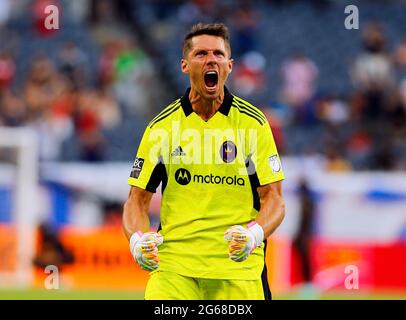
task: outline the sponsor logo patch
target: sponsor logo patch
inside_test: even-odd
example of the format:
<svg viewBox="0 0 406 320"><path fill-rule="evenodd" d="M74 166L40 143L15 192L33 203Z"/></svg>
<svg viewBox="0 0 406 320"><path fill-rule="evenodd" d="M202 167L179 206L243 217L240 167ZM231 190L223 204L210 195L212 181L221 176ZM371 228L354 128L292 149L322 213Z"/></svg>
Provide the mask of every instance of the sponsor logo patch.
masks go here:
<svg viewBox="0 0 406 320"><path fill-rule="evenodd" d="M131 172L130 177L135 178L137 179L139 176L142 170L143 164L144 164L144 160L145 159L136 157L134 162L132 168Z"/></svg>
<svg viewBox="0 0 406 320"><path fill-rule="evenodd" d="M245 186L245 182L244 178L235 176L217 176L212 174L208 175L203 175L195 174L192 176L190 172L183 168L179 168L175 173L175 179L178 183L182 185L186 185L193 181L193 183L206 184L217 184L228 185L241 186Z"/></svg>
<svg viewBox="0 0 406 320"><path fill-rule="evenodd" d="M185 169L181 168L175 172L175 179L178 183L182 185L186 185L190 183L191 179L191 175L189 171Z"/></svg>
<svg viewBox="0 0 406 320"><path fill-rule="evenodd" d="M186 156L186 154L183 150L181 146L179 146L171 153L172 157L175 157Z"/></svg>

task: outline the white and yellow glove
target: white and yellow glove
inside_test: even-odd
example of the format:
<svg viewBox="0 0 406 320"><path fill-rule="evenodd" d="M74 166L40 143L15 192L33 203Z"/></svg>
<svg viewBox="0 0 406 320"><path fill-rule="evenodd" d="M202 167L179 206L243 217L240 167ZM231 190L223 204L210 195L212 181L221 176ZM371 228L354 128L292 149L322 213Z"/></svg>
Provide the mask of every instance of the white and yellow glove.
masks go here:
<svg viewBox="0 0 406 320"><path fill-rule="evenodd" d="M240 225L236 225L231 227L226 231L224 235L224 239L229 242L229 255L230 259L234 261L239 262L246 260L256 247L260 247L262 245L264 238L264 232L262 228L259 224L253 221L246 226L249 228L245 228Z"/></svg>
<svg viewBox="0 0 406 320"><path fill-rule="evenodd" d="M140 266L143 270L151 271L156 270L159 266L158 246L163 243L163 236L157 233L153 232L141 233L143 232L139 231L133 234L130 239L130 249L133 256L135 260Z"/></svg>

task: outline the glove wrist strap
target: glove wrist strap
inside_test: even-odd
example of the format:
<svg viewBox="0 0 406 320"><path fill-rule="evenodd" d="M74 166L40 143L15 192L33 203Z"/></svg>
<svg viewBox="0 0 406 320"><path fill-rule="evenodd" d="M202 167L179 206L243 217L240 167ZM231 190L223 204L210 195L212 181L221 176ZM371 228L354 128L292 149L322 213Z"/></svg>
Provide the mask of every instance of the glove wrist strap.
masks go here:
<svg viewBox="0 0 406 320"><path fill-rule="evenodd" d="M136 231L138 232L133 233L130 238L130 249L133 254L133 250L136 244L141 237L142 237L143 233L140 231Z"/></svg>
<svg viewBox="0 0 406 320"><path fill-rule="evenodd" d="M249 231L250 230L252 232L255 238L255 241L256 247L261 247L262 244L264 240L264 233L263 228L255 221L251 221L247 226Z"/></svg>

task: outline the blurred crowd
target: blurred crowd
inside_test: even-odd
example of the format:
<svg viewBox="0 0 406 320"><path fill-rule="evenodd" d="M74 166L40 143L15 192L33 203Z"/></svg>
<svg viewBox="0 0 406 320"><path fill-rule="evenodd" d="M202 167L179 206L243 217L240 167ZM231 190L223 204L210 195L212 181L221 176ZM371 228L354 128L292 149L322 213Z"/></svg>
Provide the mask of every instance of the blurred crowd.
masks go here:
<svg viewBox="0 0 406 320"><path fill-rule="evenodd" d="M111 142L106 140L104 132L118 130L124 121L133 117L147 120L176 95L166 91L158 83L168 82L168 86L183 91L176 82L171 69L165 67L165 50L158 50L172 30L184 30L197 21L207 22L223 21L230 26L233 52L236 63L229 83L233 91L259 105L269 117L281 154L310 155L320 157L322 165L328 170L339 171L372 169L383 170L406 170L406 37L389 47L384 22L372 22L363 26L359 53L354 56L350 65L342 61L343 68L347 68L352 88L345 93L320 89L321 77L320 66L310 57L299 51L286 57L284 62L278 66L279 72L278 91L271 102L267 96L269 80L267 70L272 62L263 51L258 35L261 29L272 24L252 1L222 1L214 0L168 1L160 0L135 2L124 0L73 0L69 1L33 0L0 0L0 37L9 40L0 44L0 126L29 126L35 128L41 138L41 159L46 160L64 160L64 143L74 141L78 144L77 160L90 161L106 160L106 150ZM93 56L73 40L43 29L43 7L50 3L59 3L64 9L64 18L88 35L97 54ZM21 41L36 41L58 39L52 51L40 50L21 56ZM260 4L280 10L296 1L264 1ZM13 22L26 18L30 21L25 30L31 36L23 37L20 29L14 27ZM311 2L319 10L328 10L329 0ZM315 138L305 135L318 127ZM303 138L304 142L298 147L291 142ZM18 64L25 61L28 68L18 68Z"/></svg>
<svg viewBox="0 0 406 320"><path fill-rule="evenodd" d="M323 135L318 137L325 157L326 169L338 171L356 169L395 170L406 170L406 38L398 42L393 51L389 51L383 26L378 23L370 23L362 32L362 49L349 65L348 74L353 88L345 95L338 95L333 92L321 92L317 84L323 80L319 78L319 68L310 58L300 54L288 57L281 67L281 87L276 108L268 107L272 119L277 119L276 126L283 133L283 126L293 127L298 126L305 127L322 125L324 129ZM309 141L309 152L320 151L320 147L314 147L314 141ZM281 140L281 146L286 144Z"/></svg>
<svg viewBox="0 0 406 320"><path fill-rule="evenodd" d="M0 43L0 126L28 126L34 128L40 138L40 154L42 160L63 160L64 142L71 141L78 144L77 160L90 161L105 161L105 153L108 143L103 135L105 131L118 129L124 117L142 117L148 115L153 93L149 89L154 77L154 69L149 57L139 45L130 25L125 23L121 2L105 1L52 1L46 0L24 1L15 1L0 0L0 9L3 15L0 25L1 39L10 39ZM95 57L68 36L56 30L47 30L44 26L44 7L50 4L58 4L64 11L60 23L62 28L69 24L80 30L83 39L85 34L92 42L85 44L95 52L96 61L91 61ZM32 42L33 46L46 42L51 44L33 51L20 52L27 47L27 42ZM25 18L30 22L26 25L20 24ZM17 67L19 63L28 67L22 69Z"/></svg>
<svg viewBox="0 0 406 320"><path fill-rule="evenodd" d="M346 18L337 13L345 7L329 0L315 0L304 3L296 0L276 1L227 1L205 0L167 2L157 0L145 6L144 25L153 30L148 34L157 42L164 42L166 38L174 37L173 33L186 32L187 28L196 21L210 22L223 21L230 27L233 53L235 64L229 84L234 92L261 107L268 117L281 154L312 156L318 165L333 171L366 170L406 170L406 35L389 43L385 28L385 12L381 19L364 22L360 31L352 33L354 42L358 42L358 53L348 61L342 56L334 63L347 71L348 84L344 93L336 88L324 86L320 68L327 67L317 63L314 59L299 50L285 56L278 68L278 78L270 78L269 69L275 68L275 61L270 57L275 51L284 50L285 42L278 41L279 46L270 48L263 42L268 29L281 29L281 33L273 36L282 38L295 30L282 30L276 21L272 21L269 12L274 10L283 16L292 5L296 5L296 15L305 7L321 16L336 12L341 19ZM326 46L341 46L331 37L324 36L317 41L327 41ZM278 89L269 99L269 89L276 81ZM296 17L291 17L291 28L300 28L299 22L293 23ZM180 81L180 88L188 83ZM316 45L309 40L307 46ZM380 5L391 6L390 2ZM168 45L162 44L168 52ZM344 29L342 20L339 27Z"/></svg>

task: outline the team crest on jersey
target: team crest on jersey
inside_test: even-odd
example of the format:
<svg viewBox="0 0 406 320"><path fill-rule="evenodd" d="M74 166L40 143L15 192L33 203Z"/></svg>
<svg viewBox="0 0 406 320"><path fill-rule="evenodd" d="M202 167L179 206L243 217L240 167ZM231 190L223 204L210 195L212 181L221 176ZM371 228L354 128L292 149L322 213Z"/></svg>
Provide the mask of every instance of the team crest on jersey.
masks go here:
<svg viewBox="0 0 406 320"><path fill-rule="evenodd" d="M144 160L145 159L136 157L132 167L132 171L131 172L130 177L135 178L137 179L139 176L142 169L144 162Z"/></svg>
<svg viewBox="0 0 406 320"><path fill-rule="evenodd" d="M268 160L269 160L269 164L273 172L279 172L281 169L281 165L277 155L274 155L270 156Z"/></svg>
<svg viewBox="0 0 406 320"><path fill-rule="evenodd" d="M222 159L225 163L228 163L233 162L237 155L237 148L235 144L231 141L225 141L222 145L220 149L220 155Z"/></svg>

